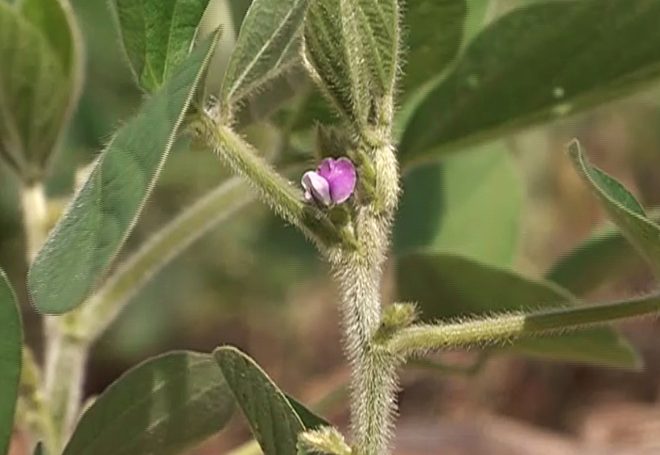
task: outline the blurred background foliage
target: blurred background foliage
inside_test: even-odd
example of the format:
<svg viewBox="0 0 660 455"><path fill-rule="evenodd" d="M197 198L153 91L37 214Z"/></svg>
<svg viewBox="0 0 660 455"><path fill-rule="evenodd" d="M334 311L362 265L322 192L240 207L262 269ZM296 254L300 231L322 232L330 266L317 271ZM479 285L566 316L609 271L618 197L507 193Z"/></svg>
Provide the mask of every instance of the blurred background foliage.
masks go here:
<svg viewBox="0 0 660 455"><path fill-rule="evenodd" d="M594 162L632 188L646 207L660 206L660 86L656 85L625 99L504 138L417 168L405 176L403 197L393 246L398 253L426 245L437 251L460 254L540 279L566 253L604 223L604 214L575 173L563 151L568 139L580 137ZM342 384L347 377L341 353L333 288L322 265L296 231L254 204L194 244L154 278L96 347L90 364L87 394L97 394L130 366L151 355L178 348L206 350L230 342L249 352L285 390L315 403ZM626 324L623 330L642 353L647 370L637 373L503 356L489 361L478 375L439 375L427 369L408 368L401 400L402 424L398 444L412 453L435 453L435 444L457 444L463 451L445 453L482 453L476 445L494 431L528 436L527 441L547 448L519 453L570 453L570 444L579 440L610 447L659 448L660 418L656 407L660 392L660 351L658 322L651 319ZM72 193L76 172L95 158L120 123L136 110L142 95L135 87L105 2L72 1L86 39L87 75L83 96L65 145L55 160L48 195L65 200ZM264 152L284 161L315 163L316 122L333 123L333 118L306 78L294 70L246 105L240 115L244 134ZM137 227L124 250L130 252L157 229L228 175L214 155L182 145L175 149ZM26 268L15 177L0 164L0 261L14 283L22 283ZM636 295L654 287L651 275L640 260L603 257L613 271L612 278L587 294L588 300ZM470 1L465 37L472 38L483 23L533 0ZM214 14L228 14L221 48L229 50L250 0L215 1ZM443 355L443 372L466 373L479 357L465 352ZM208 446L215 449L233 445L247 434L239 424ZM35 315L25 302L26 331L31 344L40 345ZM325 409L336 422L346 422L341 401ZM518 453L506 447L509 435L500 437L501 451L491 442L489 453ZM278 112L271 112L276 99L290 98ZM216 59L214 71L221 71L227 52ZM565 447L563 452L541 451L551 447ZM27 302L24 288L18 289L22 301ZM483 428L474 428L474 422L488 422ZM643 425L632 425L637 417Z"/></svg>

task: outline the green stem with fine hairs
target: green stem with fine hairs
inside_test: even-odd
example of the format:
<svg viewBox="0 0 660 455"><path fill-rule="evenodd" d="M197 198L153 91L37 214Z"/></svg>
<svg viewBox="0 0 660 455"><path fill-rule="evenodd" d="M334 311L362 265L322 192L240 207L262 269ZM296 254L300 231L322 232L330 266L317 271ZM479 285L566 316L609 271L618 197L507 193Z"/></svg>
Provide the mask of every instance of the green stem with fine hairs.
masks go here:
<svg viewBox="0 0 660 455"><path fill-rule="evenodd" d="M224 125L206 112L202 112L192 121L190 128L238 174L245 178L259 193L261 197L278 215L298 228L321 250L340 243L351 245L352 241L350 235L338 230L323 211L305 202L301 188L276 171L254 148L229 127Z"/></svg>
<svg viewBox="0 0 660 455"><path fill-rule="evenodd" d="M395 406L395 393L397 386L395 358L371 342L380 325L381 313L380 283L381 277L381 260L374 261L355 252L344 255L337 261L331 261L334 275L340 290L341 303L340 307L344 337L344 349L351 366L351 427L355 446L360 454L371 455L380 455L386 452L393 426L393 418Z"/></svg>
<svg viewBox="0 0 660 455"><path fill-rule="evenodd" d="M230 128L219 123L213 118L205 113L201 113L190 126L220 157L224 159L235 172L244 177L258 190L265 202L284 219L302 229L307 229L304 223L305 207L302 191L281 175L264 159L259 155L257 151Z"/></svg>
<svg viewBox="0 0 660 455"><path fill-rule="evenodd" d="M375 190L376 200L370 204L357 207L353 219L358 247L356 251L343 250L327 255L339 287L345 351L352 368L351 381L351 426L355 451L361 455L382 455L387 453L392 434L396 403L398 357L393 356L374 341L382 320L381 287L383 276L383 265L388 251L392 220L398 200L398 167L393 147L385 141L367 151L375 170L376 181Z"/></svg>
<svg viewBox="0 0 660 455"><path fill-rule="evenodd" d="M619 320L653 314L660 311L660 294L641 298L597 305L573 308L564 308L534 313L514 313L463 322L434 325L421 325L409 327L398 332L385 344L386 350L395 355L402 356L421 355L431 350L476 347L499 344L517 339L557 333L611 323Z"/></svg>

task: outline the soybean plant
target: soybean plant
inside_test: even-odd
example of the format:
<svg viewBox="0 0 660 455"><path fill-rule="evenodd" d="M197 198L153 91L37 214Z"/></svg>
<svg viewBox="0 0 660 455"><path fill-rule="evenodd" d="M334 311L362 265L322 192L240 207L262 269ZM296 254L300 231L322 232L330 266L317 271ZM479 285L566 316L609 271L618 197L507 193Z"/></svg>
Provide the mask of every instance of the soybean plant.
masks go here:
<svg viewBox="0 0 660 455"><path fill-rule="evenodd" d="M110 0L109 6L127 62L145 98L137 113L123 123L94 162L85 169L61 214L45 192L55 152L62 147L85 80L82 36L68 0L0 1L0 157L17 178L23 211L30 302L43 316L45 350L41 363L24 344L16 298L6 276L0 273L0 452L5 454L14 425L27 431L38 453L74 455L180 454L223 429L238 405L257 440L234 453L382 455L392 453L400 372L408 361L451 349L475 349L494 356L503 348L528 355L634 369L641 365L635 350L609 324L618 320L658 313L660 298L657 294L585 306L578 296L611 277L599 261L603 241L618 242L621 257L639 254L660 274L660 228L625 187L590 163L577 139L567 145L567 157L618 228L565 256L544 278L531 278L513 269L522 189L503 137L520 129L582 111L636 89L660 76L660 2L653 0L536 1L504 11L503 2L478 0L254 0L243 10L240 2L199 0ZM337 284L342 340L350 370L350 427L343 432L279 389L255 361L234 347L221 346L211 353L173 352L152 358L131 369L91 402L83 403L84 370L92 346L151 278L204 233L243 213L258 199L311 242ZM117 260L175 143L190 149L188 160L208 152L234 174L150 237L141 247ZM274 126L280 146L275 157L261 152L246 130L249 124ZM219 44L232 52L227 62L220 58ZM384 284L394 282L395 292L383 293ZM481 196L451 199L472 191Z"/></svg>

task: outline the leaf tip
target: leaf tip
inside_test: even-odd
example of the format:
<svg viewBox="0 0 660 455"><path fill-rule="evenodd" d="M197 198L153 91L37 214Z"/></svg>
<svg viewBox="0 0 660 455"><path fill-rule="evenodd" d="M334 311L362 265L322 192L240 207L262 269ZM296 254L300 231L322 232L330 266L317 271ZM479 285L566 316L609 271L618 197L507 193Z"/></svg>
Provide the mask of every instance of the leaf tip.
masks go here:
<svg viewBox="0 0 660 455"><path fill-rule="evenodd" d="M224 364L231 358L240 357L246 357L244 353L239 349L234 346L230 345L223 345L218 347L214 350L212 354L214 358L222 370Z"/></svg>
<svg viewBox="0 0 660 455"><path fill-rule="evenodd" d="M577 138L573 138L567 145L567 152L570 158L575 161L581 160L582 156L582 152L580 143Z"/></svg>

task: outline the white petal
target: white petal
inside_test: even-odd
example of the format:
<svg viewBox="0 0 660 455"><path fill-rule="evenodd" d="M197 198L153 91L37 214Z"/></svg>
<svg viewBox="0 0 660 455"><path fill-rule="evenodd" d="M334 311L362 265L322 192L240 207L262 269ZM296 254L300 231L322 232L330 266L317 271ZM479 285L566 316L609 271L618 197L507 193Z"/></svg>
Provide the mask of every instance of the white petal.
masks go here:
<svg viewBox="0 0 660 455"><path fill-rule="evenodd" d="M313 195L316 200L327 206L331 204L332 200L331 201L330 188L326 179L314 171L308 171L303 175L301 183L305 190Z"/></svg>

